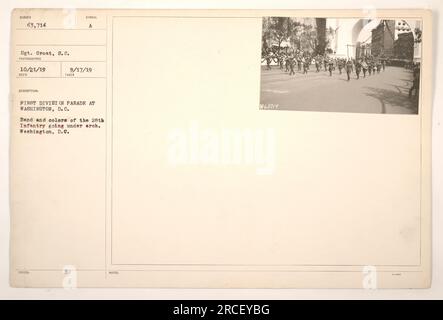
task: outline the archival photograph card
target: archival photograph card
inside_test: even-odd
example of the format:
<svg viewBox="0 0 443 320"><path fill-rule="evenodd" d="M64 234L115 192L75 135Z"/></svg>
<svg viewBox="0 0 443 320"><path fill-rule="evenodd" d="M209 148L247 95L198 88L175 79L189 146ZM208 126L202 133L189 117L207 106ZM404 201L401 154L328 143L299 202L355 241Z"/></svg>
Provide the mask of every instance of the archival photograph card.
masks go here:
<svg viewBox="0 0 443 320"><path fill-rule="evenodd" d="M115 10L69 9L17 9L12 12L11 31L11 248L10 285L16 287L305 288L428 288L431 284L431 146L432 32L431 11L420 10Z"/></svg>

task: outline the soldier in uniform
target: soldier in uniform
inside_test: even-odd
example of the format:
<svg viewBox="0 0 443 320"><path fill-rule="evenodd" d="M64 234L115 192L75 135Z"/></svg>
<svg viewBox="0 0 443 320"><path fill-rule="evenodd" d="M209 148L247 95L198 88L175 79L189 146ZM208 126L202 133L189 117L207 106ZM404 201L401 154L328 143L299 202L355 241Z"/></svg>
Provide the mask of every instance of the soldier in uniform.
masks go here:
<svg viewBox="0 0 443 320"><path fill-rule="evenodd" d="M328 60L326 56L325 55L323 59L324 67L324 71L327 71L328 64Z"/></svg>
<svg viewBox="0 0 443 320"><path fill-rule="evenodd" d="M338 59L337 64L338 70L339 68L339 72L340 76L342 74L342 70L344 66L343 67L343 63L342 59Z"/></svg>
<svg viewBox="0 0 443 320"><path fill-rule="evenodd" d="M353 67L352 60L348 59L348 61L346 63L346 69L347 77L347 81L350 81L350 76L353 70Z"/></svg>
<svg viewBox="0 0 443 320"><path fill-rule="evenodd" d="M382 61L382 67L383 71L385 71L386 65L386 59L382 59L381 63Z"/></svg>
<svg viewBox="0 0 443 320"><path fill-rule="evenodd" d="M281 70L283 70L284 62L285 58L284 60L284 53L282 52L280 52L278 56L278 63Z"/></svg>
<svg viewBox="0 0 443 320"><path fill-rule="evenodd" d="M301 55L299 54L297 57L297 61L298 71L301 71L303 62L302 59Z"/></svg>
<svg viewBox="0 0 443 320"><path fill-rule="evenodd" d="M366 76L366 74L368 70L368 65L366 61L366 59L364 59L362 63L361 62L361 66L363 71L364 79Z"/></svg>
<svg viewBox="0 0 443 320"><path fill-rule="evenodd" d="M372 61L369 61L368 64L368 72L370 77L372 74L372 69L373 69L372 65Z"/></svg>
<svg viewBox="0 0 443 320"><path fill-rule="evenodd" d="M303 61L303 74L308 74L309 66L309 62L308 58L303 58L302 63Z"/></svg>
<svg viewBox="0 0 443 320"><path fill-rule="evenodd" d="M381 70L382 66L380 59L379 61L378 59L376 65L377 73L379 74Z"/></svg>
<svg viewBox="0 0 443 320"><path fill-rule="evenodd" d="M267 66L267 70L271 70L272 68L271 69L271 64L273 59L272 55L272 51L271 53L267 53L265 57L266 62Z"/></svg>
<svg viewBox="0 0 443 320"><path fill-rule="evenodd" d="M409 98L411 98L412 94L412 93L415 89L414 96L417 97L419 91L420 79L420 66L417 62L417 64L415 64L413 71L413 84L409 91Z"/></svg>
<svg viewBox="0 0 443 320"><path fill-rule="evenodd" d="M294 66L295 68L295 57L293 56L291 56L289 62L290 60L289 65L290 70L289 75L292 76L290 75L295 75Z"/></svg>
<svg viewBox="0 0 443 320"><path fill-rule="evenodd" d="M334 63L332 59L329 59L328 65L328 69L330 76L332 76L332 72L334 67Z"/></svg>
<svg viewBox="0 0 443 320"><path fill-rule="evenodd" d="M321 65L320 57L319 55L315 58L315 62L316 72L318 73L320 71Z"/></svg>
<svg viewBox="0 0 443 320"><path fill-rule="evenodd" d="M290 70L291 58L290 54L287 54L285 57L285 72L289 72Z"/></svg>
<svg viewBox="0 0 443 320"><path fill-rule="evenodd" d="M357 60L355 66L356 76L357 74L357 79L358 81L361 72L362 66L361 62L359 61L361 60Z"/></svg>

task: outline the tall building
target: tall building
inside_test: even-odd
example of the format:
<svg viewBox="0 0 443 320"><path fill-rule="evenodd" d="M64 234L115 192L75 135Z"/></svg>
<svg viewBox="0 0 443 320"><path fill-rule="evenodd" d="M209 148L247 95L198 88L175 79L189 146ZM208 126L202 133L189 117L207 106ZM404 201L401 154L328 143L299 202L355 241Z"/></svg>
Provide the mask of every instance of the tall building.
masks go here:
<svg viewBox="0 0 443 320"><path fill-rule="evenodd" d="M413 60L414 58L414 37L412 32L404 32L398 34L398 37L394 44L394 50L395 58L409 60Z"/></svg>
<svg viewBox="0 0 443 320"><path fill-rule="evenodd" d="M422 20L415 20L407 19L405 20L398 20L396 23L396 38L398 42L396 45L396 56L404 56L400 58L411 60L409 59L414 59L414 61L421 61L422 44L421 40ZM403 47L406 50L402 50ZM413 48L410 47L413 46Z"/></svg>
<svg viewBox="0 0 443 320"><path fill-rule="evenodd" d="M395 20L381 20L381 21L376 28L372 30L371 50L371 54L375 56L383 55L387 57L393 57L394 55L395 26Z"/></svg>
<svg viewBox="0 0 443 320"><path fill-rule="evenodd" d="M316 18L315 21L316 21L317 33L317 39L318 43L317 48L317 53L320 54L324 54L325 52L326 47L327 43L326 32L326 18Z"/></svg>

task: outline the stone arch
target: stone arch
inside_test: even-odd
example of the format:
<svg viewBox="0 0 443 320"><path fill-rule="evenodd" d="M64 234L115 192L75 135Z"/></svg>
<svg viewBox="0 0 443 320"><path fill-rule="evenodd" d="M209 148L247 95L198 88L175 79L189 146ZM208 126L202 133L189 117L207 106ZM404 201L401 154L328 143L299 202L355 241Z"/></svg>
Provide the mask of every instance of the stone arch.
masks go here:
<svg viewBox="0 0 443 320"><path fill-rule="evenodd" d="M372 19L368 18L356 19L343 18L339 19L331 19L329 26L336 30L334 37L330 45L336 56L347 58L353 58L357 55L366 54L368 51L371 52L372 46L364 48L360 47L360 42L368 44L367 37L371 38L371 30L382 20L377 18ZM408 25L415 39L416 38L415 29L416 28L422 29L421 20L412 20L402 19L395 22L404 21ZM421 55L421 43L414 44L414 59L420 59ZM395 41L398 31L395 27L392 31Z"/></svg>
<svg viewBox="0 0 443 320"><path fill-rule="evenodd" d="M353 28L352 29L352 44L355 45L356 45L358 37L359 37L360 33L366 25L370 23L373 20L371 19L359 19L355 24Z"/></svg>
<svg viewBox="0 0 443 320"><path fill-rule="evenodd" d="M336 35L336 44L335 42L336 52L337 56L348 58L353 58L356 54L356 49L358 38L363 28L373 21L373 19L364 18L362 19L354 19L344 18L342 19L338 19L337 24L337 29L340 31Z"/></svg>

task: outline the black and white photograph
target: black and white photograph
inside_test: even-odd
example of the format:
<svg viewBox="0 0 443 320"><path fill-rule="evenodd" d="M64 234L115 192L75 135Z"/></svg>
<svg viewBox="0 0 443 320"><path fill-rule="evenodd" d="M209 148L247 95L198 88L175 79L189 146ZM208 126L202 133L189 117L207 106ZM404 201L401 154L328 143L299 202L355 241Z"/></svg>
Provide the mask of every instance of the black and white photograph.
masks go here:
<svg viewBox="0 0 443 320"><path fill-rule="evenodd" d="M419 114L421 57L422 53L422 21L410 19L328 18L268 17L264 17L262 23L261 77L260 98L260 109L268 110L320 111L335 112L393 114Z"/></svg>

